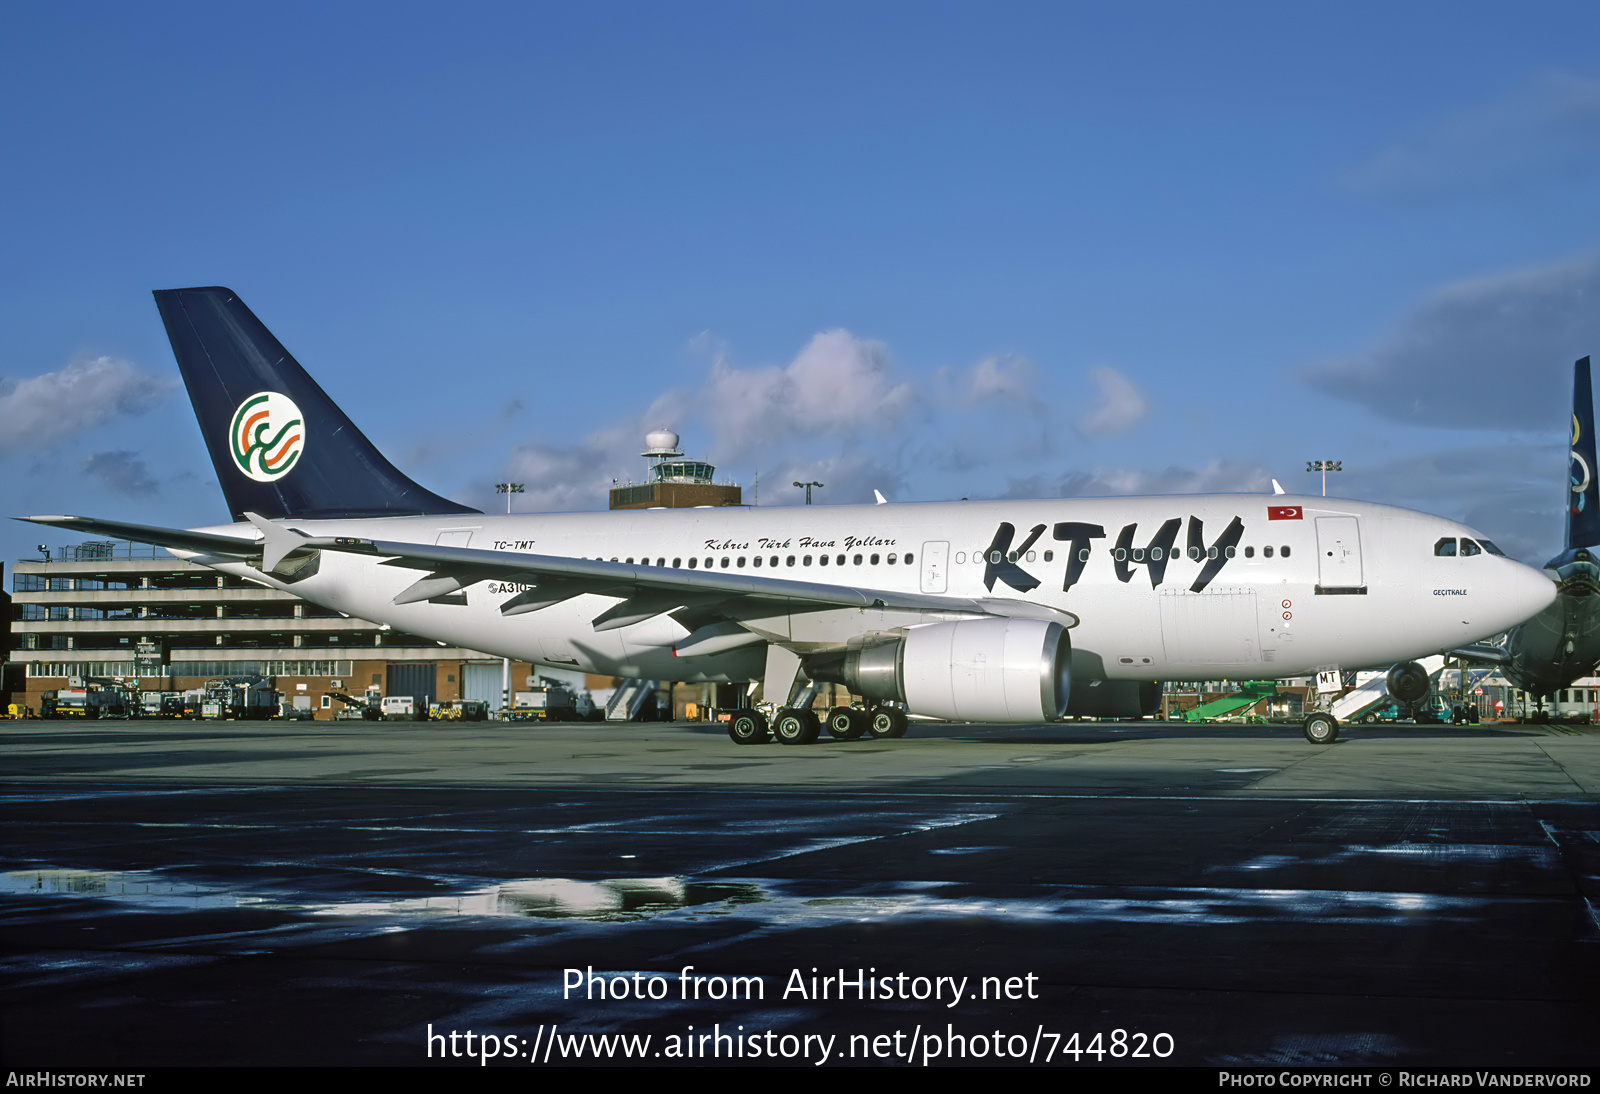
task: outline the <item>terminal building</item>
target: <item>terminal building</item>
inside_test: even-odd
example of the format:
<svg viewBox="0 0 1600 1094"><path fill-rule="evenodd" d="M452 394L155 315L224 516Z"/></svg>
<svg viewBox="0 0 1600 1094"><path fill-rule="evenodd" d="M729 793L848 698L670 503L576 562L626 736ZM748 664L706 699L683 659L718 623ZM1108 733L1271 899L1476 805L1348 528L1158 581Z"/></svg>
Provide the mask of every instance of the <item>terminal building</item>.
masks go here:
<svg viewBox="0 0 1600 1094"><path fill-rule="evenodd" d="M504 662L481 652L451 647L313 605L297 597L173 557L160 548L122 542L98 541L42 551L43 557L13 564L12 659L25 673L24 694L12 699L38 711L45 691L67 688L73 678L137 678L143 692L183 692L215 679L256 675L272 678L287 704L314 717L331 718L343 706L334 693L363 697L371 690L432 701L479 699L500 707ZM525 663L512 662L512 687L521 686L534 670Z"/></svg>

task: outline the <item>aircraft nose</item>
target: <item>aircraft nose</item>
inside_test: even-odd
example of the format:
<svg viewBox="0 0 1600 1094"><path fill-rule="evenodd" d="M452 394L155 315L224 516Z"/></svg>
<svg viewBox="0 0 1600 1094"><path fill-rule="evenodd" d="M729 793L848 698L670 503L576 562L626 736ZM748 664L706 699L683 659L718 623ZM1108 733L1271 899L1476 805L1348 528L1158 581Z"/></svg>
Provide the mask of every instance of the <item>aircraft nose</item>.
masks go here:
<svg viewBox="0 0 1600 1094"><path fill-rule="evenodd" d="M1496 598L1506 614L1505 628L1528 620L1555 601L1557 594L1556 584L1542 571L1521 563L1505 560L1508 564L1508 572L1496 585Z"/></svg>

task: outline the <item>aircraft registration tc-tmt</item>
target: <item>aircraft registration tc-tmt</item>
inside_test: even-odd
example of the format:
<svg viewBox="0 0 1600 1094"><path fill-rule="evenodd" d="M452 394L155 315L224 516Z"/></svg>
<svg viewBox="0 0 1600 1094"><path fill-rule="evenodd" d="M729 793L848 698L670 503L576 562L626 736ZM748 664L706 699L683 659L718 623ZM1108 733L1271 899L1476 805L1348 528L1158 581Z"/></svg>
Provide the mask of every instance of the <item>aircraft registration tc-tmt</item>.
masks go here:
<svg viewBox="0 0 1600 1094"><path fill-rule="evenodd" d="M818 735L809 682L841 683L864 702L828 713L835 736L901 735L908 716L1026 725L1074 715L1133 716L1155 710L1161 681L1282 678L1331 669L1382 668L1500 635L1553 603L1557 588L1548 575L1505 556L1478 532L1449 520L1385 505L1312 496L1227 494L1048 500L642 510L568 514L490 516L425 490L386 460L232 291L214 286L154 293L233 520L193 531L74 516L27 517L39 523L164 546L181 557L398 630L508 658L617 676L693 682L762 682L767 707L736 711L728 732L739 743L804 743ZM1331 716L1308 715L1306 737L1321 744L1338 735ZM1436 549L1447 538L1464 546L1446 555Z"/></svg>

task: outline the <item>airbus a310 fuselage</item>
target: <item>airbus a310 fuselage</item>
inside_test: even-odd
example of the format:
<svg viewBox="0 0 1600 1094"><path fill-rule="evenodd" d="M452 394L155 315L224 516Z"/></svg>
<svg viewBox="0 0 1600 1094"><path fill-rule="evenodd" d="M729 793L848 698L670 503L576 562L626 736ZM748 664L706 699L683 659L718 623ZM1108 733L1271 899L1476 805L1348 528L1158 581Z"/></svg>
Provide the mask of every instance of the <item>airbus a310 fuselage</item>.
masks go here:
<svg viewBox="0 0 1600 1094"><path fill-rule="evenodd" d="M893 720L903 712L951 719L1027 723L1073 715L1146 712L1157 680L1261 679L1310 674L1322 669L1388 666L1499 634L1544 608L1556 594L1548 576L1505 557L1473 530L1440 518L1378 504L1285 495L1229 495L641 511L531 516L488 516L427 492L392 468L229 289L158 292L157 299L236 523L198 530L164 529L70 516L32 520L148 542L356 617L501 656L613 675L687 681L763 681L781 739L814 737L816 721L795 705L807 680L841 682ZM735 740L764 740L767 722L755 713L734 727ZM1332 719L1307 728L1312 739L1332 740ZM1444 538L1473 547L1446 555L1436 549Z"/></svg>

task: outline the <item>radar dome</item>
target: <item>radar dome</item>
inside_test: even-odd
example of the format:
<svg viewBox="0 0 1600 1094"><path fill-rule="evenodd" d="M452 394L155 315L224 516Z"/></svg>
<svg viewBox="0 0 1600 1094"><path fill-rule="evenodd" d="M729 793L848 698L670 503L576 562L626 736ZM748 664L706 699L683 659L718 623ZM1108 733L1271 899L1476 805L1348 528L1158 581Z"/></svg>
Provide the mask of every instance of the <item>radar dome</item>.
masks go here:
<svg viewBox="0 0 1600 1094"><path fill-rule="evenodd" d="M645 438L646 446L645 456L670 456L681 455L678 449L680 438L678 434L670 430L662 429L650 432Z"/></svg>

